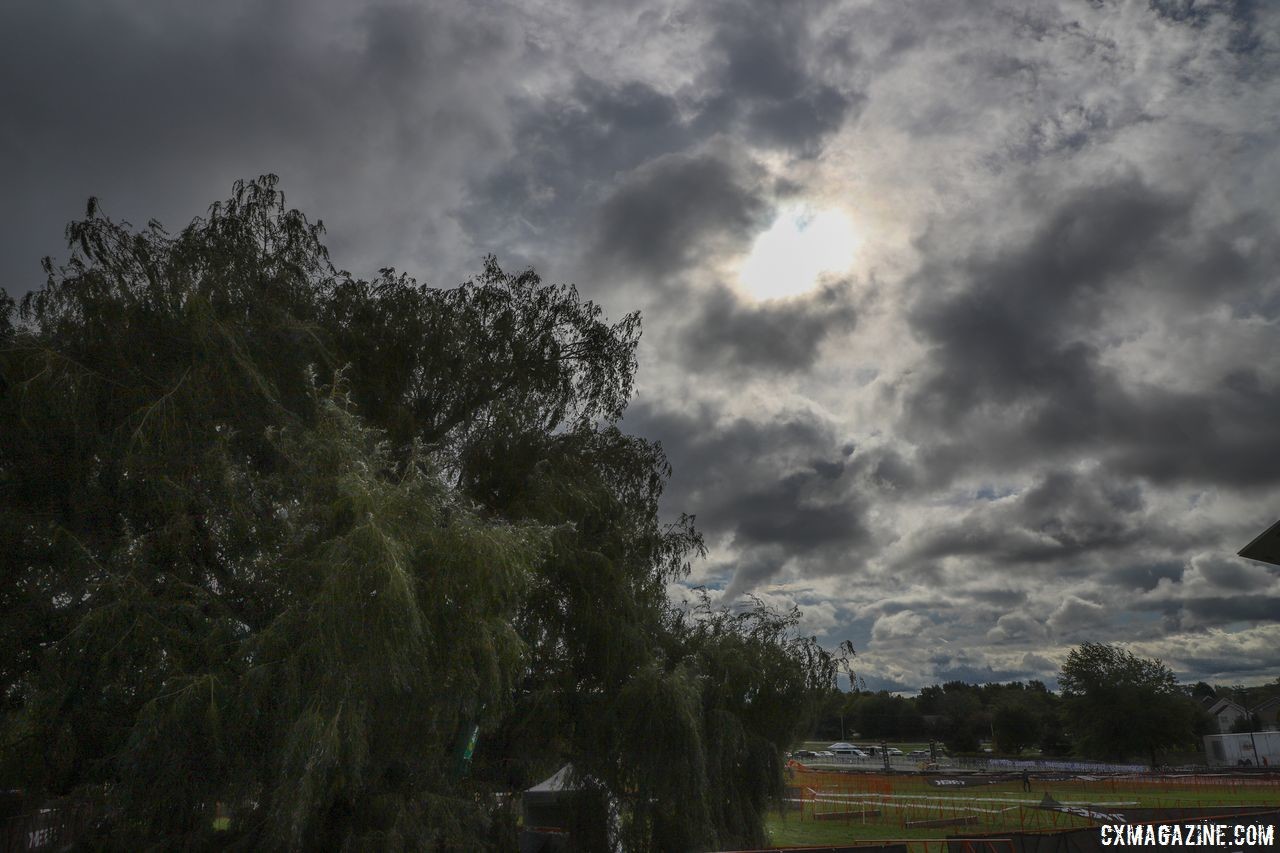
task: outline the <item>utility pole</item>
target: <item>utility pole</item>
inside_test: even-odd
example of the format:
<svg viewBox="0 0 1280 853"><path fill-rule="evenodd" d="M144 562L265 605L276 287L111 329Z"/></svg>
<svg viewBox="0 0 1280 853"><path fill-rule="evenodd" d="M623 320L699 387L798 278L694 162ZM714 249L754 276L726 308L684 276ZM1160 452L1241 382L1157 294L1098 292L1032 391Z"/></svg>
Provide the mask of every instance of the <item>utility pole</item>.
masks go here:
<svg viewBox="0 0 1280 853"><path fill-rule="evenodd" d="M1247 720L1249 727L1249 731L1253 753L1253 762L1255 766L1261 766L1261 760L1256 745L1255 731L1256 727L1254 722L1255 718L1254 713L1255 708L1250 708L1246 707Z"/></svg>

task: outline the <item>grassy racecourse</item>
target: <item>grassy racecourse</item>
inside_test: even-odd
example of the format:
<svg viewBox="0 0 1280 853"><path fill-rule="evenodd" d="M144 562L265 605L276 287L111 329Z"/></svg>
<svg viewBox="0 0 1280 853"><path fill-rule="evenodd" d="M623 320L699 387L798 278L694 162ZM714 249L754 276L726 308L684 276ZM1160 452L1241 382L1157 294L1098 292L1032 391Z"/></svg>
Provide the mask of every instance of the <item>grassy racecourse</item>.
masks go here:
<svg viewBox="0 0 1280 853"><path fill-rule="evenodd" d="M1280 803L1280 781L1225 784L1211 777L1174 777L1138 780L1127 778L1086 781L1033 781L1032 793L1023 792L1020 781L966 789L945 789L929 786L922 777L799 772L790 784L802 790L809 800L798 809L771 812L768 827L775 846L837 844L844 842L897 839L937 839L966 833L985 834L1004 831L1064 829L1092 825L1087 819L1035 807L1046 793L1064 805L1125 808L1156 807L1274 806ZM977 824L936 827L908 827L911 821L973 817ZM816 813L864 811L880 814L819 820Z"/></svg>

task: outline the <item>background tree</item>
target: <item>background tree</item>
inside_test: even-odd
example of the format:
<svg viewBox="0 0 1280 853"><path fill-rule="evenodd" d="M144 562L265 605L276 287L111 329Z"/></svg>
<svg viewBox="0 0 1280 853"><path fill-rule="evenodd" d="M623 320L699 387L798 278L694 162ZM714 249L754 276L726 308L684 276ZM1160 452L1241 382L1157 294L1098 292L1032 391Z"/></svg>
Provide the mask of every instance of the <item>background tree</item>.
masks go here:
<svg viewBox="0 0 1280 853"><path fill-rule="evenodd" d="M924 729L923 721L910 700L904 697L895 696L884 690L874 693L865 692L857 695L851 704L851 715L855 727L862 737L870 740L901 739L920 734Z"/></svg>
<svg viewBox="0 0 1280 853"><path fill-rule="evenodd" d="M821 710L810 733L809 740L823 740L836 741L849 739L857 730L849 710L855 694L834 689L823 699Z"/></svg>
<svg viewBox="0 0 1280 853"><path fill-rule="evenodd" d="M1261 731L1262 729L1261 721L1257 714L1247 714L1234 722L1230 729L1231 733L1249 733Z"/></svg>
<svg viewBox="0 0 1280 853"><path fill-rule="evenodd" d="M1042 713L1025 697L1013 695L1003 698L995 708L992 721L994 733L994 749L999 752L1017 754L1039 742L1043 726Z"/></svg>
<svg viewBox="0 0 1280 853"><path fill-rule="evenodd" d="M943 686L940 708L943 719L938 733L949 751L956 752L975 752L979 749L982 727L981 723L983 712L982 704L972 687L959 682L949 682Z"/></svg>
<svg viewBox="0 0 1280 853"><path fill-rule="evenodd" d="M1161 661L1142 658L1118 646L1095 643L1084 643L1071 651L1062 667L1059 681L1077 748L1085 755L1113 759L1136 755L1149 756L1153 766L1157 763L1157 751L1185 743L1191 740L1193 718L1191 702L1179 689L1174 674Z"/></svg>

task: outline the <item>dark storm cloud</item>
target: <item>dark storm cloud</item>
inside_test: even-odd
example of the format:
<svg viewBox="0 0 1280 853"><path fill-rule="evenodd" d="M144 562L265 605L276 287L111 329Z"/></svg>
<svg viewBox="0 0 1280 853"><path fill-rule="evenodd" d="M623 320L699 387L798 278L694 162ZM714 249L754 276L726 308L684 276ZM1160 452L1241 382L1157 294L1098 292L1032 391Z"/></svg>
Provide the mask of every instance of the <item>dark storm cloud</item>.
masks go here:
<svg viewBox="0 0 1280 853"><path fill-rule="evenodd" d="M822 2L773 2L723 3L710 6L709 21L714 30L712 48L720 57L705 85L711 93L699 122L723 127L735 119L742 123L745 136L756 144L783 149L798 156L812 156L820 152L823 141L855 115L867 99L862 93L842 88L817 78L811 58L817 51L817 40L810 31L813 16L833 4Z"/></svg>
<svg viewBox="0 0 1280 853"><path fill-rule="evenodd" d="M712 370L733 373L777 372L784 373L805 370L813 366L823 343L829 336L854 330L858 315L850 300L850 287L846 284L820 287L815 293L790 299L754 304L746 303L730 289L719 286L707 295L700 312L683 331L684 363L697 372Z"/></svg>
<svg viewBox="0 0 1280 853"><path fill-rule="evenodd" d="M1253 396L1243 395L1225 387L1202 395L1152 395L1154 399L1142 400L1128 412L1132 418L1118 424L1114 436L1119 446L1108 455L1119 471L1143 476L1158 482L1194 482L1224 484L1242 488L1270 487L1280 481L1280 460L1269 450L1274 444L1270 425L1280 416L1280 389L1272 388L1266 393Z"/></svg>
<svg viewBox="0 0 1280 853"><path fill-rule="evenodd" d="M1026 244L988 257L971 257L960 266L958 292L946 292L952 260L929 267L921 284L930 294L915 307L911 319L917 333L935 346L935 371L914 393L912 404L915 417L952 422L980 405L1052 395L1049 404L1090 410L1094 386L1094 352L1090 346L1063 333L1095 318L1101 307L1095 298L1119 277L1162 248L1160 240L1165 231L1186 218L1187 204L1163 195L1130 178L1081 192L1054 211Z"/></svg>
<svg viewBox="0 0 1280 853"><path fill-rule="evenodd" d="M710 562L694 569L709 584L801 602L822 636L883 642L893 653L866 658L869 677L894 686L1050 672L1076 639L1144 641L1187 671L1257 674L1276 668L1278 578L1230 555L1266 525L1280 489L1273 425L1280 421L1279 269L1276 4L1230 0L1095 2L793 0L601 3L271 1L175 6L143 0L7 4L0 11L0 285L20 293L40 281L39 256L62 251L62 228L96 194L110 215L180 227L240 178L277 171L290 203L327 222L335 261L359 273L393 264L442 287L461 280L492 250L509 267L532 263L549 280L573 280L611 316L642 307L646 329L628 431L664 440L675 469L663 512L693 511L713 546ZM840 286L777 302L747 303L722 286L782 203L844 206L857 220L856 296Z"/></svg>
<svg viewBox="0 0 1280 853"><path fill-rule="evenodd" d="M1274 244L1272 221L1257 211L1196 233L1189 231L1194 200L1161 193L1132 178L1092 188L1057 206L1024 245L955 263L955 273L935 261L920 284L933 292L911 312L913 327L934 348L927 373L908 393L907 429L936 435L923 452L940 482L972 465L1013 467L1084 453L1103 459L1110 470L1159 482L1201 481L1263 487L1280 482L1280 458L1265 451L1272 438L1266 424L1280 416L1280 387L1263 383L1246 363L1234 367L1218 386L1194 390L1173 389L1124 379L1104 363L1096 331L1112 318L1109 313L1138 294L1172 311L1197 311L1247 293L1255 299L1276 289L1265 270L1274 259L1251 247Z"/></svg>
<svg viewBox="0 0 1280 853"><path fill-rule="evenodd" d="M713 238L757 230L768 208L755 171L747 166L750 151L779 148L799 157L813 157L865 100L863 94L819 78L825 64L811 61L816 46L813 18L830 3L708 4L689 22L706 31L705 67L680 85L660 90L646 81L603 79L580 70L571 88L520 101L512 137L520 152L479 183L457 216L469 234L482 242L482 234L536 251L585 233L593 239L591 272L597 277L626 279L630 275L661 277L693 267L717 250L735 250L742 240L716 246Z"/></svg>
<svg viewBox="0 0 1280 853"><path fill-rule="evenodd" d="M950 557L980 558L987 567L1023 570L1027 565L1068 560L1092 553L1117 551L1140 541L1149 546L1172 535L1138 515L1145 503L1138 485L1108 476L1099 470L1087 475L1069 471L1055 470L1042 475L1025 492L993 502L979 503L951 523L926 531L901 559L907 564Z"/></svg>
<svg viewBox="0 0 1280 853"><path fill-rule="evenodd" d="M611 84L580 74L571 90L522 105L513 133L522 154L503 163L500 169L482 182L460 216L473 232L490 233L513 222L536 234L549 227L564 226L586 206L598 203L596 195L609 188L616 177L661 156L686 150L704 138L682 116L681 103L640 80Z"/></svg>
<svg viewBox="0 0 1280 853"><path fill-rule="evenodd" d="M1231 30L1226 47L1233 53L1247 53L1257 49L1263 40L1258 30L1258 11L1264 0L1149 0L1149 7L1164 20L1197 28L1202 28L1221 16L1229 22Z"/></svg>
<svg viewBox="0 0 1280 853"><path fill-rule="evenodd" d="M1158 583L1136 599L1131 605L1133 610L1152 610L1162 612L1171 623L1180 627L1216 626L1241 622L1275 622L1280 611L1280 568L1226 555L1221 550L1205 551L1190 559L1177 577Z"/></svg>
<svg viewBox="0 0 1280 853"><path fill-rule="evenodd" d="M918 685L872 674L861 678L863 689L874 692L884 691L895 692L914 692L918 689Z"/></svg>
<svg viewBox="0 0 1280 853"><path fill-rule="evenodd" d="M1181 562L1164 561L1150 564L1136 564L1113 569L1107 573L1107 578L1121 590L1134 590L1149 591L1156 588L1161 580L1180 581L1185 571L1185 567Z"/></svg>
<svg viewBox="0 0 1280 853"><path fill-rule="evenodd" d="M801 555L832 545L852 546L864 543L869 536L861 517L866 507L839 489L843 468L840 464L818 461L806 470L795 471L775 481L763 483L725 501L721 508L735 521L736 541L746 545L783 545L791 555Z"/></svg>
<svg viewBox="0 0 1280 853"><path fill-rule="evenodd" d="M1272 573L1265 567L1249 563L1239 558L1206 560L1199 562L1198 568L1202 577L1215 588L1226 591L1244 592L1257 590L1269 586L1273 582ZM1275 613L1280 614L1279 609Z"/></svg>
<svg viewBox="0 0 1280 853"><path fill-rule="evenodd" d="M1088 633L1107 623L1109 615L1106 603L1073 594L1066 594L1045 622L1054 634L1065 640L1089 639Z"/></svg>
<svg viewBox="0 0 1280 853"><path fill-rule="evenodd" d="M831 560L850 556L872 539L865 517L868 508L852 446L842 445L830 427L803 411L769 419L723 418L717 410L705 408L692 414L665 411L640 401L627 411L626 430L662 442L675 472L664 502L671 509L695 513L699 527L713 537L730 536L733 547L744 554L729 590L744 593L760 582L775 577L788 559L800 559L811 572L829 571Z"/></svg>
<svg viewBox="0 0 1280 853"><path fill-rule="evenodd" d="M916 488L922 479L914 464L899 451L891 447L875 449L869 461L868 470L869 481L883 493L901 495Z"/></svg>
<svg viewBox="0 0 1280 853"><path fill-rule="evenodd" d="M722 591L722 598L726 603L736 601L740 596L766 586L782 572L788 557L783 546L758 547L741 553L739 557L731 562L715 567L725 582Z"/></svg>
<svg viewBox="0 0 1280 853"><path fill-rule="evenodd" d="M967 655L963 652L952 654L942 654L934 657L933 663L932 682L943 683L950 681L961 681L973 684L980 684L1010 681L1024 679L1034 674L1026 670L1018 669L998 669L990 665L977 665L967 662Z"/></svg>
<svg viewBox="0 0 1280 853"><path fill-rule="evenodd" d="M506 24L436 4L348 8L291 2L165 7L153 3L103 2L73 4L9 4L0 23L0 100L5 106L0 136L6 203L0 271L6 288L19 292L34 284L40 255L60 252L63 224L83 211L86 197L97 194L109 214L141 223L155 216L175 231L227 192L233 180L276 171L292 201L331 225L331 245L340 263L401 264L414 253L405 247L431 234L445 211L423 209L420 183L403 180L407 172L419 180L464 174L501 140L490 106L498 102L499 57L516 50Z"/></svg>
<svg viewBox="0 0 1280 853"><path fill-rule="evenodd" d="M747 121L755 139L764 143L809 156L817 153L824 138L839 129L863 98L856 96L847 96L834 87L824 85L786 98L762 103L749 113Z"/></svg>
<svg viewBox="0 0 1280 853"><path fill-rule="evenodd" d="M1254 622L1258 621L1275 622L1280 611L1280 594L1269 596L1237 596L1208 598L1191 600L1184 605L1184 609L1204 623L1218 625L1244 621Z"/></svg>
<svg viewBox="0 0 1280 853"><path fill-rule="evenodd" d="M496 240L516 249L522 261L577 248L582 234L589 238L587 271L596 279L625 281L634 276L663 277L692 270L717 253L737 251L748 232L757 230L769 206L749 159L763 150L783 150L797 157L816 157L826 140L856 113L866 96L846 86L848 74L835 74L836 84L821 78L834 64L812 60L823 36L813 19L832 4L803 2L783 4L720 3L700 5L696 14L663 16L650 9L637 22L658 32L697 32L703 37L697 67L659 87L647 81L621 78L605 69L577 70L571 86L512 101L516 117L511 136L519 151L479 182L456 215L466 232L479 243ZM788 182L781 178L772 192L784 193Z"/></svg>
<svg viewBox="0 0 1280 853"><path fill-rule="evenodd" d="M987 632L987 639L996 643L1024 642L1042 640L1046 634L1044 622L1025 613L1006 613L997 617L995 626Z"/></svg>
<svg viewBox="0 0 1280 853"><path fill-rule="evenodd" d="M659 158L634 172L601 207L595 228L593 253L600 266L621 265L623 273L636 273L659 279L690 267L711 240L726 239L739 248L747 242L749 235L762 228L769 207L753 169L722 156L673 154Z"/></svg>

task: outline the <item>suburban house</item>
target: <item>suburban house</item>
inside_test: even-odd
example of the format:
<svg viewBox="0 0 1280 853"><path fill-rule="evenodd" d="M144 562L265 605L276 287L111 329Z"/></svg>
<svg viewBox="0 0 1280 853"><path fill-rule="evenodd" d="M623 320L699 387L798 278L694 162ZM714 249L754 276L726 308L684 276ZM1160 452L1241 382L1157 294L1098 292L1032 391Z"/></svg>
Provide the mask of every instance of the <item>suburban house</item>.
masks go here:
<svg viewBox="0 0 1280 853"><path fill-rule="evenodd" d="M1275 696L1261 702L1253 708L1263 730L1280 730L1280 696Z"/></svg>
<svg viewBox="0 0 1280 853"><path fill-rule="evenodd" d="M1234 724L1247 717L1247 710L1233 699L1210 696L1201 697L1201 704L1214 720L1217 731L1221 733L1230 733Z"/></svg>

